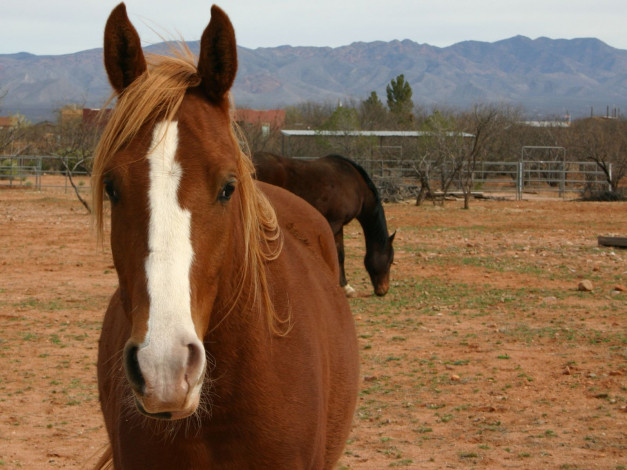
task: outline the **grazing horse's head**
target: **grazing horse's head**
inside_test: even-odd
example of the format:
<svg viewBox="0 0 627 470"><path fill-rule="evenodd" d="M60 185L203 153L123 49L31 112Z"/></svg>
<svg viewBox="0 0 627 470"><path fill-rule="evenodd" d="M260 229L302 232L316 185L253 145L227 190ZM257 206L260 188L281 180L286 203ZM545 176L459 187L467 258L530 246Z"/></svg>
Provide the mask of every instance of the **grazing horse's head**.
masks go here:
<svg viewBox="0 0 627 470"><path fill-rule="evenodd" d="M191 57L159 57L150 63L145 60L137 32L129 21L123 3L112 11L105 29L105 65L109 79L117 95L117 103L97 149L93 173L94 203L98 226L102 229L103 193L107 194L111 204L111 247L119 281L119 295L130 331L123 353L125 371L139 411L148 416L165 419L183 418L195 412L199 403L206 365L203 340L216 313L233 307L224 304L236 300L239 284L240 293L249 286L261 286L263 300L267 302L264 271L258 268L258 261L267 255L270 235L263 241L264 233L277 232L275 214L253 184L251 161L241 153L232 129L229 94L237 68L235 36L229 18L218 8L213 6L211 20L201 39L200 57L196 67ZM252 298L257 299L254 287Z"/></svg>
<svg viewBox="0 0 627 470"><path fill-rule="evenodd" d="M383 296L388 292L390 275L390 269L394 259L394 255L393 242L396 231L391 235L385 237L385 242L375 245L374 243L368 247L364 260L364 264L368 273L377 296Z"/></svg>

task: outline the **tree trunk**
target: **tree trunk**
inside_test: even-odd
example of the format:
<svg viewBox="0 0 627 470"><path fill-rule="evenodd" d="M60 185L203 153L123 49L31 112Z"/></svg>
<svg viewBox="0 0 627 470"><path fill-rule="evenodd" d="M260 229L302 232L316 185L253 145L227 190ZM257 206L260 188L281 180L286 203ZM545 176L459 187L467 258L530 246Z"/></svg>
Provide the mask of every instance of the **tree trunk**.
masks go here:
<svg viewBox="0 0 627 470"><path fill-rule="evenodd" d="M81 195L79 189L75 183L73 179L73 173L76 169L84 160L79 161L71 170L67 161L63 157L61 160L66 170L67 177L69 178L70 183L73 188L78 199L85 208L86 208L87 212L91 214L91 209L88 203Z"/></svg>
<svg viewBox="0 0 627 470"><path fill-rule="evenodd" d="M466 188L466 190L464 190L464 204L463 208L467 210L468 209L470 208L469 203L471 192L470 193L470 188Z"/></svg>
<svg viewBox="0 0 627 470"><path fill-rule="evenodd" d="M415 206L421 206L424 201L426 197L430 192L428 185L423 182L422 183L419 192L420 193L417 194Z"/></svg>

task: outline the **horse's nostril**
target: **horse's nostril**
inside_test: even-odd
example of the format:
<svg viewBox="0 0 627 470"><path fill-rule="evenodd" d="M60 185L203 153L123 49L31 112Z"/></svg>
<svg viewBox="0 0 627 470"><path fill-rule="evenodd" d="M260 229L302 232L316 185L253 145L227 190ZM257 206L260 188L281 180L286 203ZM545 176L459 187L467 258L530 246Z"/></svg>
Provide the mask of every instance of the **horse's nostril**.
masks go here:
<svg viewBox="0 0 627 470"><path fill-rule="evenodd" d="M128 343L125 348L124 353L124 362L127 378L134 391L140 395L143 395L145 390L145 381L141 371L137 356L139 348L137 344L133 343Z"/></svg>
<svg viewBox="0 0 627 470"><path fill-rule="evenodd" d="M199 380L204 368L204 350L201 343L192 342L187 345L188 350L187 371L187 376L192 382ZM196 383L190 383L189 386L194 386Z"/></svg>
<svg viewBox="0 0 627 470"><path fill-rule="evenodd" d="M197 362L198 359L200 354L199 349L197 345L193 343L191 343L187 345L189 353L188 358L188 367L193 366L195 362Z"/></svg>

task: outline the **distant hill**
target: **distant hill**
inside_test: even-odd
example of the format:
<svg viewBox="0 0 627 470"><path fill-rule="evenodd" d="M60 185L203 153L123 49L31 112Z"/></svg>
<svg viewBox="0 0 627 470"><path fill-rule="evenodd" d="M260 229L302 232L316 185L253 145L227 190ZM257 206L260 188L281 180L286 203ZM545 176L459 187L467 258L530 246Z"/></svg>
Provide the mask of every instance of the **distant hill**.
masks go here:
<svg viewBox="0 0 627 470"><path fill-rule="evenodd" d="M363 100L374 90L385 102L385 85L402 72L413 89L413 102L429 107L434 104L451 107L464 107L475 102L501 102L520 105L532 116L557 116L569 112L574 116L588 116L592 106L597 113L605 112L606 106L627 109L627 51L614 48L593 38L565 40L516 36L509 39L491 43L467 41L443 48L408 41L358 43L336 48L287 46L255 49L239 48L240 67L234 89L237 106L261 109L277 108L306 101L324 102L350 99ZM102 49L94 49L73 54L53 56L38 56L26 53L0 55L0 91L7 93L0 105L0 114L22 113L32 121L52 119L54 110L65 104L76 103L99 108L111 92L102 64ZM197 53L199 42L190 42L190 47ZM156 45L146 49L157 50L164 46Z"/></svg>

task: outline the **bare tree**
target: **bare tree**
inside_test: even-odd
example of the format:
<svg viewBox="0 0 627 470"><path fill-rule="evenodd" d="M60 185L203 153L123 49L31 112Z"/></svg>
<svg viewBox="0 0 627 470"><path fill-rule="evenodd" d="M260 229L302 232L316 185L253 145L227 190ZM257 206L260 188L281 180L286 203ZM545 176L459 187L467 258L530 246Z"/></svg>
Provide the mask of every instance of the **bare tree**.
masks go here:
<svg viewBox="0 0 627 470"><path fill-rule="evenodd" d="M591 160L599 167L604 174L611 192L618 193L621 180L627 176L627 121L616 119L589 118L575 121L571 127L569 135L569 151L581 160Z"/></svg>
<svg viewBox="0 0 627 470"><path fill-rule="evenodd" d="M439 184L439 194L445 197L454 182L461 189L464 199L464 208L468 209L475 175L479 163L488 159L506 153L512 159L519 133L520 110L506 106L477 104L467 111L455 111L443 109L436 109L424 120L422 128L425 132L413 163L413 169L421 185L416 200L416 205L420 205L426 196L430 195L436 201L433 183Z"/></svg>
<svg viewBox="0 0 627 470"><path fill-rule="evenodd" d="M434 166L429 153L418 153L414 156L417 157L411 162L412 168L419 182L420 186L419 190L416 196L415 206L420 206L429 195L434 202L435 200L431 186L432 170Z"/></svg>
<svg viewBox="0 0 627 470"><path fill-rule="evenodd" d="M11 116L11 125L0 128L0 155L8 155L15 156L22 155L28 152L31 146L28 138L28 133L31 126L30 122L23 116L19 114Z"/></svg>
<svg viewBox="0 0 627 470"><path fill-rule="evenodd" d="M239 125L239 131L247 148L250 153L261 151L276 153L280 153L281 143L281 131L280 127L274 124L260 123L256 123L252 124Z"/></svg>
<svg viewBox="0 0 627 470"><path fill-rule="evenodd" d="M516 123L519 119L519 113L517 109L503 105L481 104L475 104L471 110L460 114L458 118L458 136L456 140L458 145L459 170L458 175L464 198L464 209L468 209L473 183L473 177L477 169L478 163L496 155L500 154L508 140L504 138L509 129L514 128Z"/></svg>
<svg viewBox="0 0 627 470"><path fill-rule="evenodd" d="M92 122L83 119L82 113L76 113L69 118L63 115L62 109L58 112L57 129L57 139L51 142L49 153L58 157L78 199L88 212L92 212L89 204L81 195L79 187L74 180L74 176L80 171L90 176L94 151L101 132L102 121L97 120Z"/></svg>
<svg viewBox="0 0 627 470"><path fill-rule="evenodd" d="M452 110L436 109L424 121L422 128L424 134L419 140L418 148L414 153L415 157L412 162L412 167L420 184L420 189L416 198L416 205L420 205L426 197L430 197L434 203L441 202L449 191L451 185L456 179L463 163L462 155L464 150L463 135L457 129L457 115Z"/></svg>

